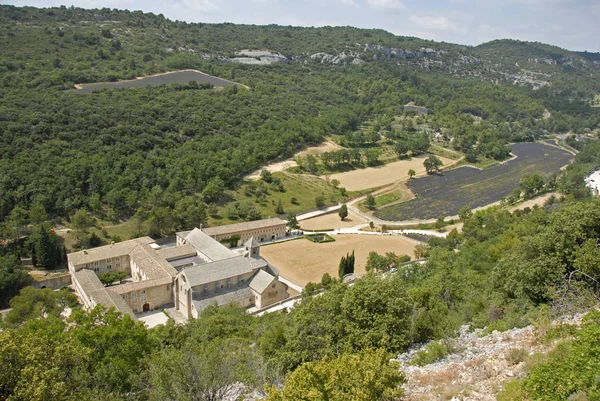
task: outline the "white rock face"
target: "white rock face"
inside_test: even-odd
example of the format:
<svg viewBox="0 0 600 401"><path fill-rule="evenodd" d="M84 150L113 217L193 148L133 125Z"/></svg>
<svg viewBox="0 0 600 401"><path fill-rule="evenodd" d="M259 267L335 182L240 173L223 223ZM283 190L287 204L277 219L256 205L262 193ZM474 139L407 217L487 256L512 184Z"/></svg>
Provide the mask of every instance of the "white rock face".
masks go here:
<svg viewBox="0 0 600 401"><path fill-rule="evenodd" d="M268 50L250 50L246 49L235 53L235 54L243 57L236 57L228 59L228 61L238 63L244 64L261 65L267 65L278 62L287 63L289 60L284 56L278 53L274 53Z"/></svg>

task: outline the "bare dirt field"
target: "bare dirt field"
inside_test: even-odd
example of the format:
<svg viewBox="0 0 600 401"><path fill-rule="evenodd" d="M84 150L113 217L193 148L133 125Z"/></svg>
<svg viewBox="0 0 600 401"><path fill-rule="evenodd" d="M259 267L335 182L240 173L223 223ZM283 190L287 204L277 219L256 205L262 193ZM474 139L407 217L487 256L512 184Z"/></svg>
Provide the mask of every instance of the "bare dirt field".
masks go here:
<svg viewBox="0 0 600 401"><path fill-rule="evenodd" d="M342 149L342 146L330 141L327 141L318 146L310 147L298 153L297 156L305 156L310 154L313 155L318 155L327 152Z"/></svg>
<svg viewBox="0 0 600 401"><path fill-rule="evenodd" d="M377 187L393 183L400 180L408 180L408 171L412 169L419 175L425 174L424 161L430 155L423 155L418 157L414 157L409 160L402 160L380 166L357 170L331 175L329 179L336 179L340 181L340 187L344 187L350 191L360 190ZM455 161L443 157L439 157L445 166Z"/></svg>
<svg viewBox="0 0 600 401"><path fill-rule="evenodd" d="M265 246L261 247L260 253L268 262L280 270L281 275L299 285L304 286L309 282L319 282L324 273L328 273L333 277L337 277L340 258L355 250L355 273L361 275L365 273L365 264L370 251L375 251L381 254L388 252L394 252L398 255L406 254L412 257L415 243L399 236L362 235L354 234L347 235L334 235L336 242L324 243L316 243L303 239Z"/></svg>
<svg viewBox="0 0 600 401"><path fill-rule="evenodd" d="M349 214L342 222L337 212L319 216L301 221L300 224L301 228L305 230L316 230L335 229L351 227L361 224L366 223L364 219L350 211Z"/></svg>
<svg viewBox="0 0 600 401"><path fill-rule="evenodd" d="M278 162L272 163L255 171L252 173L244 177L244 179L249 180L255 180L259 178L261 171L265 169L271 172L278 172L283 171L289 168L297 166L297 163L291 158L286 160ZM318 146L310 147L296 154L294 157L303 157L310 154L313 155L318 155L327 152L341 149L342 147L330 141L327 141L322 144Z"/></svg>

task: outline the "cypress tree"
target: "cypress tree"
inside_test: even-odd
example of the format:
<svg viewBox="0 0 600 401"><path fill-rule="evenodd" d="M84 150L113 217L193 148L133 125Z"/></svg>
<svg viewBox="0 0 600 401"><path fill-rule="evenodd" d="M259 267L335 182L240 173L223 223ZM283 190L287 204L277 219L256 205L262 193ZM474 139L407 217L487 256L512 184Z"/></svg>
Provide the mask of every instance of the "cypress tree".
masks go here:
<svg viewBox="0 0 600 401"><path fill-rule="evenodd" d="M31 247L31 251L32 265L35 266L37 265L37 257L35 249L35 247L32 243Z"/></svg>
<svg viewBox="0 0 600 401"><path fill-rule="evenodd" d="M46 268L50 268L54 267L55 263L55 259L54 244L47 230L42 226L40 233L37 249L37 258L41 267Z"/></svg>
<svg viewBox="0 0 600 401"><path fill-rule="evenodd" d="M354 273L354 268L355 258L354 249L351 255L347 253L347 255L346 256L342 256L338 269L338 274L341 281L345 275Z"/></svg>
<svg viewBox="0 0 600 401"><path fill-rule="evenodd" d="M284 212L284 210L281 199L279 199L275 212L278 214L283 214Z"/></svg>
<svg viewBox="0 0 600 401"><path fill-rule="evenodd" d="M344 276L346 268L346 257L342 256L341 260L340 261L338 269L338 273L340 280L342 280Z"/></svg>
<svg viewBox="0 0 600 401"><path fill-rule="evenodd" d="M346 274L350 274L354 273L355 255L354 250L353 249L352 255L348 258Z"/></svg>

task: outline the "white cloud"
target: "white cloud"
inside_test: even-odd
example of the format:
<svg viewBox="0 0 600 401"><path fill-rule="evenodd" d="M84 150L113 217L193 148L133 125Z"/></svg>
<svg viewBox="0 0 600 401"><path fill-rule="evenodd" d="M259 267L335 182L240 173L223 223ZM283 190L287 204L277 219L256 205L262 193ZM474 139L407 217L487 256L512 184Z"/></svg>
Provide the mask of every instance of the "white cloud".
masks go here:
<svg viewBox="0 0 600 401"><path fill-rule="evenodd" d="M401 10L406 8L406 6L401 1L397 0L367 0L367 3L372 6L376 8L391 10Z"/></svg>
<svg viewBox="0 0 600 401"><path fill-rule="evenodd" d="M410 15L409 20L416 26L427 30L440 31L446 31L451 32L464 33L466 30L462 28L456 23L445 16L424 16Z"/></svg>

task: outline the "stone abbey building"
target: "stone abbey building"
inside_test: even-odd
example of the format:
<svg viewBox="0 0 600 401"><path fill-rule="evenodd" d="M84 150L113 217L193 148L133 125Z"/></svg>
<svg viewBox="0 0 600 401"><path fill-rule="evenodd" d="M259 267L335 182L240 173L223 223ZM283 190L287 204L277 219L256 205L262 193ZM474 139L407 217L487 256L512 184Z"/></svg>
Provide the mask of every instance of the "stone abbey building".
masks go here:
<svg viewBox="0 0 600 401"><path fill-rule="evenodd" d="M177 243L173 246L161 246L148 236L69 254L68 263L73 285L84 306L90 309L100 304L131 316L151 310L172 306L187 318L197 317L199 312L211 305L238 304L242 307L260 309L289 297L287 286L278 280L279 273L260 256L259 242L252 236L246 239L242 250L235 251L228 248L203 229L196 228L192 231L177 233ZM263 240L285 236L285 221L282 233L279 221L268 219L261 221L231 225L228 232L241 237L245 232L261 234ZM127 272L129 276L120 284L105 287L98 278L100 274L117 270Z"/></svg>

